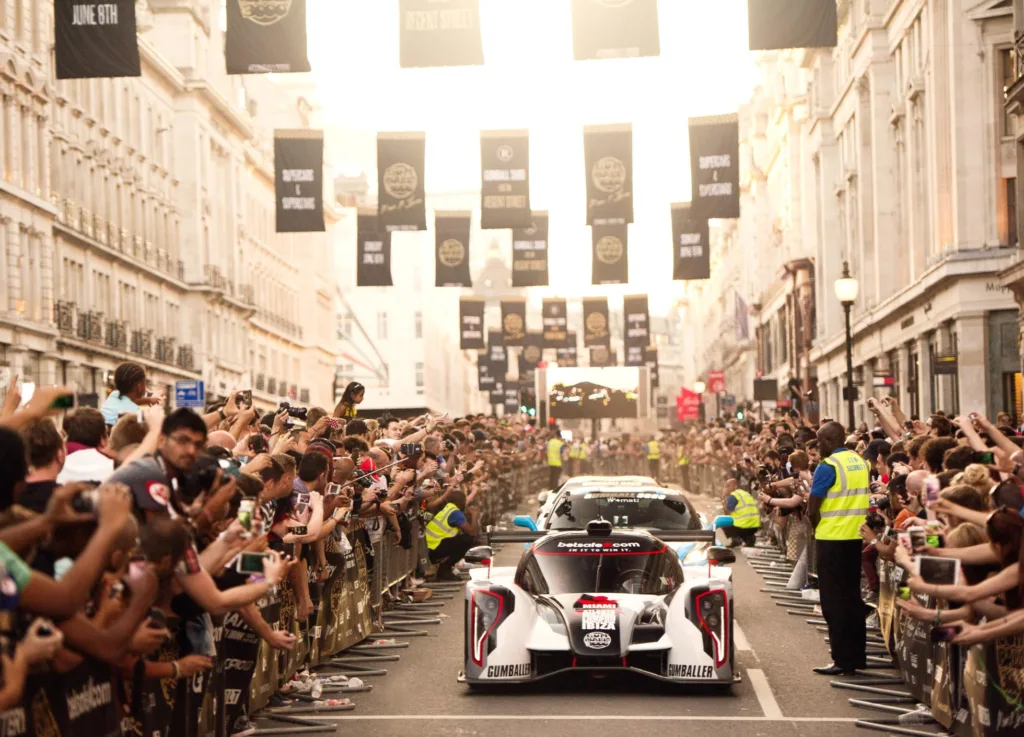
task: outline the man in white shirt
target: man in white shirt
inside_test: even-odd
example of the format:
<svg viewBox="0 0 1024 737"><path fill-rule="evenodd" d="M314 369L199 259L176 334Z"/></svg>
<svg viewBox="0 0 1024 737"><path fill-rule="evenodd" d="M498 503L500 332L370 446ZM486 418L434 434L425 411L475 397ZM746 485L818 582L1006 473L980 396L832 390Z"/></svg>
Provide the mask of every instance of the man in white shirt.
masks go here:
<svg viewBox="0 0 1024 737"><path fill-rule="evenodd" d="M66 460L55 481L61 485L72 482L89 481L105 481L114 471L114 459L107 455L108 429L103 414L97 409L82 407L66 415L63 422L63 427L66 437Z"/></svg>

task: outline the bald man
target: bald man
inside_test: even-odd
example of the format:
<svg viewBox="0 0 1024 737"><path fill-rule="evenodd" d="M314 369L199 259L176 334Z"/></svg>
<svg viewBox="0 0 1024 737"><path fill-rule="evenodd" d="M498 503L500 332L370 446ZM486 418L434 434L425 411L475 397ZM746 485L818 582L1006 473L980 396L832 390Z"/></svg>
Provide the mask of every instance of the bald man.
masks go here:
<svg viewBox="0 0 1024 737"><path fill-rule="evenodd" d="M219 430L210 433L207 438L207 447L220 447L230 451L237 445L238 441L227 431Z"/></svg>

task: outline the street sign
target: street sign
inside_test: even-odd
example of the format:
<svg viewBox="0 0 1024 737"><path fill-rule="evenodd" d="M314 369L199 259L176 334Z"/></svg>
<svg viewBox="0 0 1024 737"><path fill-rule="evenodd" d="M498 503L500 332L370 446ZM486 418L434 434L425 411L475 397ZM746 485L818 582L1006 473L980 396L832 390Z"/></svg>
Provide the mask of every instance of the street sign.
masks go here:
<svg viewBox="0 0 1024 737"><path fill-rule="evenodd" d="M956 375L958 372L958 358L957 354L939 354L934 357L933 372L936 375Z"/></svg>
<svg viewBox="0 0 1024 737"><path fill-rule="evenodd" d="M175 382L175 404L177 408L196 408L201 409L205 407L205 387L203 381L193 380Z"/></svg>
<svg viewBox="0 0 1024 737"><path fill-rule="evenodd" d="M718 371L708 371L708 391L712 394L719 394L726 391L725 372L720 370Z"/></svg>

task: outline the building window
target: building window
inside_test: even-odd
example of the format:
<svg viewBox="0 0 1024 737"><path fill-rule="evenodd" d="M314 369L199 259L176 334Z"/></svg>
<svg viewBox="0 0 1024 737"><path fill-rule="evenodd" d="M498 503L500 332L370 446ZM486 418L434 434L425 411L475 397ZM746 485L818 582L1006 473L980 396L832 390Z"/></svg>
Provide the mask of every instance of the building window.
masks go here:
<svg viewBox="0 0 1024 737"><path fill-rule="evenodd" d="M422 390L425 384L424 369L424 363L420 362L415 364L415 374L416 386L418 390Z"/></svg>
<svg viewBox="0 0 1024 737"><path fill-rule="evenodd" d="M779 314L779 341L780 363L786 363L788 360L788 323L785 308Z"/></svg>
<svg viewBox="0 0 1024 737"><path fill-rule="evenodd" d="M415 314L415 325L414 330L416 339L422 339L423 335L423 327L422 312L418 311Z"/></svg>
<svg viewBox="0 0 1024 737"><path fill-rule="evenodd" d="M1016 247L1018 243L1017 218L1016 209L1017 202L1016 185L1016 178L1005 179L1006 195L1008 242L1009 247Z"/></svg>
<svg viewBox="0 0 1024 737"><path fill-rule="evenodd" d="M388 337L387 312L379 312L377 318L377 328L378 338L382 340L387 340Z"/></svg>
<svg viewBox="0 0 1024 737"><path fill-rule="evenodd" d="M1016 78L1016 69L1015 52L1012 47L1001 49L997 52L1000 66L999 71L1001 78L1001 87L997 101L1002 114L1002 124L1001 137L1009 137L1015 135L1015 115L1007 112L1005 102L1005 93L1013 84Z"/></svg>

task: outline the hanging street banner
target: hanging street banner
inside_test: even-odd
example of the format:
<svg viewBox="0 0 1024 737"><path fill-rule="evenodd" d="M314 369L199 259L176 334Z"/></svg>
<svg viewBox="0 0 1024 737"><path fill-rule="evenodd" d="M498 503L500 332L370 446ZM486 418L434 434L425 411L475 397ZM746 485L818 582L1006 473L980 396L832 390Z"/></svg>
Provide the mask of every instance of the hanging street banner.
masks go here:
<svg viewBox="0 0 1024 737"><path fill-rule="evenodd" d="M276 231L280 233L295 232L325 232L325 225L323 211L323 132L318 129L274 130L274 150L276 205Z"/></svg>
<svg viewBox="0 0 1024 737"><path fill-rule="evenodd" d="M484 59L480 25L479 0L400 0L400 67L405 68L483 65Z"/></svg>
<svg viewBox="0 0 1024 737"><path fill-rule="evenodd" d="M549 298L542 301L543 348L559 348L564 346L568 340L566 300L561 298Z"/></svg>
<svg viewBox="0 0 1024 737"><path fill-rule="evenodd" d="M644 366L643 351L650 343L650 322L647 295L624 296L623 304L624 324L624 345L626 349L626 366Z"/></svg>
<svg viewBox="0 0 1024 737"><path fill-rule="evenodd" d="M495 376L495 382L490 392L490 404L498 406L503 405L505 400L505 376Z"/></svg>
<svg viewBox="0 0 1024 737"><path fill-rule="evenodd" d="M724 218L738 218L740 214L739 159L739 136L738 115L734 113L723 115L689 119L689 140L691 164L691 202L696 216L706 220Z"/></svg>
<svg viewBox="0 0 1024 737"><path fill-rule="evenodd" d="M592 285L625 284L629 282L628 254L628 226L624 224L602 225L594 224L592 228Z"/></svg>
<svg viewBox="0 0 1024 737"><path fill-rule="evenodd" d="M76 3L69 0L57 0L53 3L55 32L55 63L57 79L129 77L141 77L140 57L138 48L135 0L114 0L104 3ZM21 18L20 13L13 18ZM34 2L32 6L38 12Z"/></svg>
<svg viewBox="0 0 1024 737"><path fill-rule="evenodd" d="M487 348L484 338L484 316L485 302L483 298L475 297L460 297L460 350L483 350Z"/></svg>
<svg viewBox="0 0 1024 737"><path fill-rule="evenodd" d="M505 385L505 390L504 407L506 416L518 414L520 408L519 397L519 388L512 382L506 380Z"/></svg>
<svg viewBox="0 0 1024 737"><path fill-rule="evenodd" d="M471 213L467 211L434 212L435 218L435 287L472 287L469 256L471 225Z"/></svg>
<svg viewBox="0 0 1024 737"><path fill-rule="evenodd" d="M491 374L502 381L508 371L508 356L507 351L503 343L503 334L501 330L488 330L487 355L487 359L491 370Z"/></svg>
<svg viewBox="0 0 1024 737"><path fill-rule="evenodd" d="M599 59L628 58L658 56L660 51L657 5L657 0L573 0L573 25L574 57L577 61Z"/></svg>
<svg viewBox="0 0 1024 737"><path fill-rule="evenodd" d="M565 344L557 348L557 362L560 367L576 367L578 363L577 332L568 332Z"/></svg>
<svg viewBox="0 0 1024 737"><path fill-rule="evenodd" d="M519 370L520 384L524 386L533 386L535 379L535 375L538 363L543 359L543 333L539 331L528 331L524 346L519 356Z"/></svg>
<svg viewBox="0 0 1024 737"><path fill-rule="evenodd" d="M526 298L509 298L501 300L502 338L504 347L517 347L525 345L526 335Z"/></svg>
<svg viewBox="0 0 1024 737"><path fill-rule="evenodd" d="M671 212L673 243L673 280L691 280L708 279L710 275L710 260L709 231L707 219L697 218L689 202L671 204Z"/></svg>
<svg viewBox="0 0 1024 737"><path fill-rule="evenodd" d="M477 362L478 374L478 390L490 392L493 388L496 381L496 376L492 371L492 364L487 353L483 353L478 356Z"/></svg>
<svg viewBox="0 0 1024 737"><path fill-rule="evenodd" d="M695 392L681 387L680 392L676 399L677 405L677 420L680 422L688 422L697 421L700 416L701 396Z"/></svg>
<svg viewBox="0 0 1024 737"><path fill-rule="evenodd" d="M482 184L481 189L481 229L528 228L532 223L529 190L529 132L525 130L506 131L482 131L481 138Z"/></svg>
<svg viewBox="0 0 1024 737"><path fill-rule="evenodd" d="M584 127L585 167L587 178L587 226L600 222L620 224L633 223L632 130L629 124Z"/></svg>
<svg viewBox="0 0 1024 737"><path fill-rule="evenodd" d="M617 365L617 357L616 352L609 349L603 346L599 346L590 348L590 367L607 367Z"/></svg>
<svg viewBox="0 0 1024 737"><path fill-rule="evenodd" d="M306 0L226 0L227 20L225 39L225 59L227 74L282 73L311 72L307 51L306 20Z"/></svg>
<svg viewBox="0 0 1024 737"><path fill-rule="evenodd" d="M532 213L532 222L529 227L513 230L512 279L513 288L547 286L549 282L548 269L548 214L545 210Z"/></svg>
<svg viewBox="0 0 1024 737"><path fill-rule="evenodd" d="M584 340L584 347L589 347L601 346L610 349L611 341L609 326L609 311L607 298L603 297L583 298Z"/></svg>
<svg viewBox="0 0 1024 737"><path fill-rule="evenodd" d="M805 48L831 48L837 46L837 0L748 0L749 50L771 50Z"/></svg>
<svg viewBox="0 0 1024 737"><path fill-rule="evenodd" d="M644 364L650 371L650 380L652 388L658 388L660 384L658 353L657 346L652 345L645 348L643 353L644 359Z"/></svg>
<svg viewBox="0 0 1024 737"><path fill-rule="evenodd" d="M425 133L379 133L377 139L378 197L378 214L382 225L388 232L399 231L417 231L426 229L425 189L424 171L425 161Z"/></svg>
<svg viewBox="0 0 1024 737"><path fill-rule="evenodd" d="M357 212L357 287L386 287L393 286L391 267L391 236L380 228L376 212L374 208L359 208Z"/></svg>

